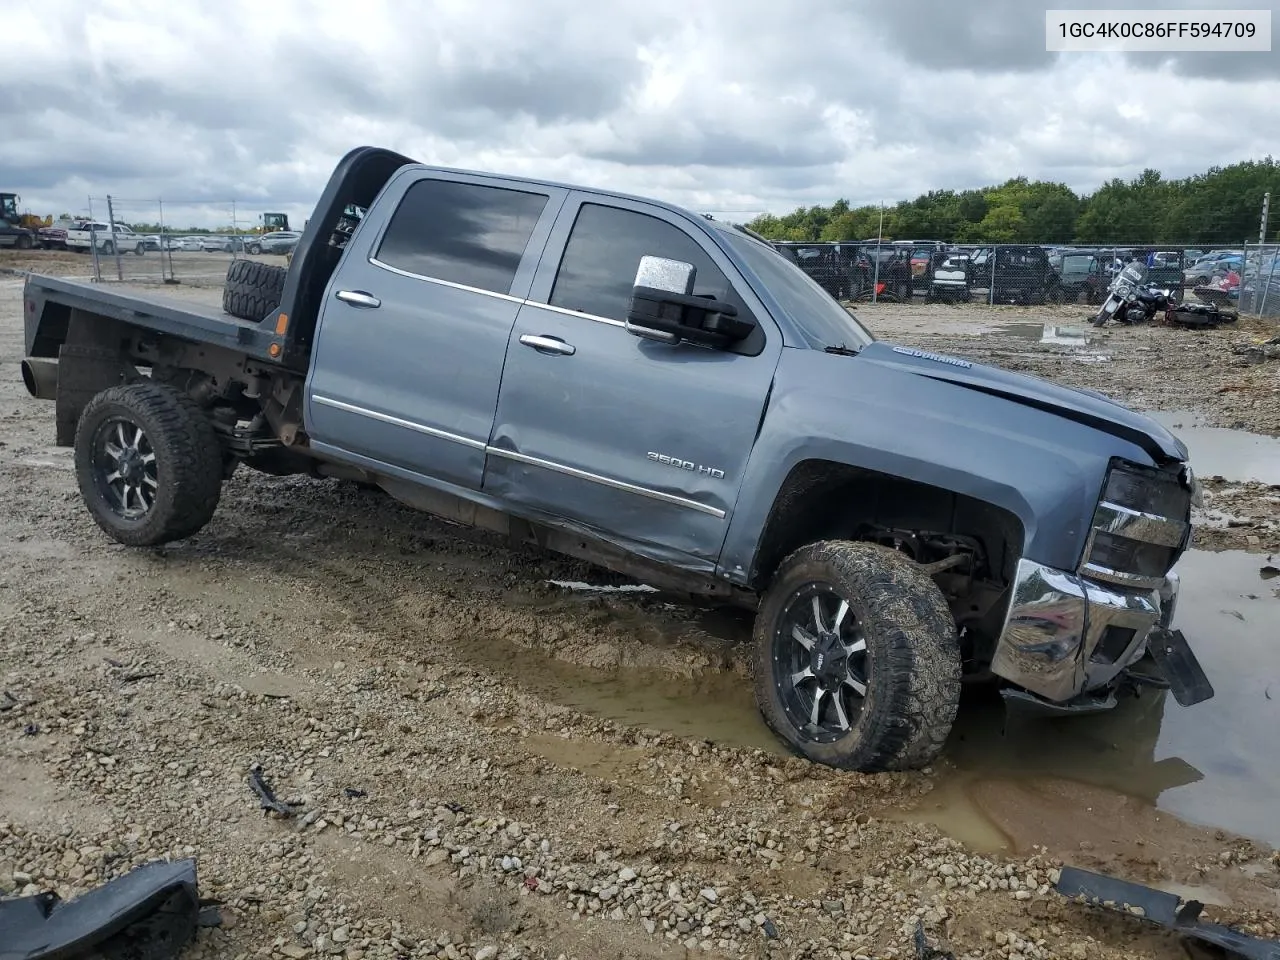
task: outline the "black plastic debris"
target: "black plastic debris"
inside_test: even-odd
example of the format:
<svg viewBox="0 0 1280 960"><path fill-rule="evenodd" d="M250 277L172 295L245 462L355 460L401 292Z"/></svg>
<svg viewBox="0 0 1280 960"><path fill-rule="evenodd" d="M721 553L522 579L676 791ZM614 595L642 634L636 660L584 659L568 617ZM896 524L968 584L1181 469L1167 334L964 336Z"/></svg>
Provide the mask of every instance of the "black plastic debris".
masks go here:
<svg viewBox="0 0 1280 960"><path fill-rule="evenodd" d="M1056 891L1066 897L1108 909L1164 927L1176 933L1208 943L1251 960L1280 960L1280 941L1262 939L1219 924L1199 920L1204 904L1195 900L1183 901L1176 895L1142 885L1071 867L1063 867Z"/></svg>
<svg viewBox="0 0 1280 960"><path fill-rule="evenodd" d="M103 957L107 960L165 960L176 957L194 937L201 909L197 891L196 861L192 858L174 862L157 861L140 867L72 900L64 901L51 892L0 902L0 960L68 960Z"/></svg>
<svg viewBox="0 0 1280 960"><path fill-rule="evenodd" d="M956 960L954 954L930 943L926 935L923 922L918 920L914 933L914 944L917 960Z"/></svg>
<svg viewBox="0 0 1280 960"><path fill-rule="evenodd" d="M350 787L346 787L343 792L345 797L350 799L359 798L364 798L368 796L368 794L366 790Z"/></svg>
<svg viewBox="0 0 1280 960"><path fill-rule="evenodd" d="M24 726L22 731L23 735L28 737L37 735L40 731L39 725L34 723L29 723Z"/></svg>
<svg viewBox="0 0 1280 960"><path fill-rule="evenodd" d="M296 811L292 806L277 799L270 787L263 781L261 767L256 765L250 770L249 781L250 786L258 795L260 799L260 804L265 816L268 811L274 811L284 817L292 817L296 815Z"/></svg>

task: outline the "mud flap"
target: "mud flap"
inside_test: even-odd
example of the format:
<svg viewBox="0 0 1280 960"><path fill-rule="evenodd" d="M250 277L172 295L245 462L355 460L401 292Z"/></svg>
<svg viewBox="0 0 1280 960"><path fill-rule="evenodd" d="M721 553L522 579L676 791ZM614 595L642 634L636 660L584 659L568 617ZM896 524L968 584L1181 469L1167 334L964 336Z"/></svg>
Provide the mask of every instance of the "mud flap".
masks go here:
<svg viewBox="0 0 1280 960"><path fill-rule="evenodd" d="M1206 942L1251 960L1280 960L1280 941L1257 938L1222 925L1199 920L1203 904L1193 899L1183 903L1177 895L1142 885L1071 867L1064 867L1055 888L1061 895L1146 920L1177 933Z"/></svg>
<svg viewBox="0 0 1280 960"><path fill-rule="evenodd" d="M50 892L0 902L0 960L66 960L91 957L163 959L176 957L194 937L200 918L195 859L174 862L158 861L142 866L66 903Z"/></svg>
<svg viewBox="0 0 1280 960"><path fill-rule="evenodd" d="M1186 707L1194 705L1214 697L1215 691L1181 631L1157 627L1148 636L1148 652L1160 673L1169 683L1170 692L1181 706Z"/></svg>

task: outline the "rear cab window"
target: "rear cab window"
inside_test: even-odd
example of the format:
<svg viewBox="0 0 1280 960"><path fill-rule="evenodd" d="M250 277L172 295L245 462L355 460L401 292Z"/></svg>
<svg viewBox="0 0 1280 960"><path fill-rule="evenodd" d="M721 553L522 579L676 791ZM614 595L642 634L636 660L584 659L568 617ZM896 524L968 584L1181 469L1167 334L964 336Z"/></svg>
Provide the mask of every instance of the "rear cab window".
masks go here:
<svg viewBox="0 0 1280 960"><path fill-rule="evenodd" d="M465 182L429 178L415 181L405 192L371 258L373 264L421 279L435 280L492 293L508 294L531 236L550 198L548 194Z"/></svg>

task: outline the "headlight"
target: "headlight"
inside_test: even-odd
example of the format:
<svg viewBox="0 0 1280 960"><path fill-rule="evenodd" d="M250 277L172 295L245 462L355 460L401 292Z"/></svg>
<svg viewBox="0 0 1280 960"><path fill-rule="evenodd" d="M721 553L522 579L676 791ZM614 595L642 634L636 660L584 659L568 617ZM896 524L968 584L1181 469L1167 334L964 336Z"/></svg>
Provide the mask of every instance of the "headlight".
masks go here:
<svg viewBox="0 0 1280 960"><path fill-rule="evenodd" d="M1190 463L1188 462L1184 465L1183 472L1183 481L1191 495L1191 502L1193 506L1199 507L1203 507L1203 489Z"/></svg>
<svg viewBox="0 0 1280 960"><path fill-rule="evenodd" d="M1137 301L1137 294L1133 292L1129 292L1126 297L1126 301L1131 303Z"/></svg>

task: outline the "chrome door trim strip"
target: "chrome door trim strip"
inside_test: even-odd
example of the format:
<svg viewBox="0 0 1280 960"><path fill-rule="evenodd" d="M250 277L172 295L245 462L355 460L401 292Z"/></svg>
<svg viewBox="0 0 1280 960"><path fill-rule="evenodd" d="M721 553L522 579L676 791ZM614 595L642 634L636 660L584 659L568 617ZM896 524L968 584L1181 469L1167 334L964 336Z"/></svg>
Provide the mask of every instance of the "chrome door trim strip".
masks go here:
<svg viewBox="0 0 1280 960"><path fill-rule="evenodd" d="M445 280L417 274L394 267L372 256L367 259L369 263L379 268L400 276L467 292L481 295L523 305L527 301L523 298Z"/></svg>
<svg viewBox="0 0 1280 960"><path fill-rule="evenodd" d="M399 276L519 304L523 306L531 306L568 316L585 319L625 329L625 322L610 318L561 307L526 298L518 297L454 282L422 275L394 267L370 255L368 260L370 264Z"/></svg>
<svg viewBox="0 0 1280 960"><path fill-rule="evenodd" d="M509 450L488 446L486 450L488 454L522 463L547 469L623 491L695 510L723 520L727 516L726 511L683 497L654 490L550 461Z"/></svg>
<svg viewBox="0 0 1280 960"><path fill-rule="evenodd" d="M324 396L313 394L311 398L314 402L397 426L403 427L426 435L460 444L476 450L485 450L487 445L483 442L418 423Z"/></svg>
<svg viewBox="0 0 1280 960"><path fill-rule="evenodd" d="M533 300L524 300L525 305L542 309L568 316L590 320L612 326L624 328L625 322L584 312L569 309Z"/></svg>

